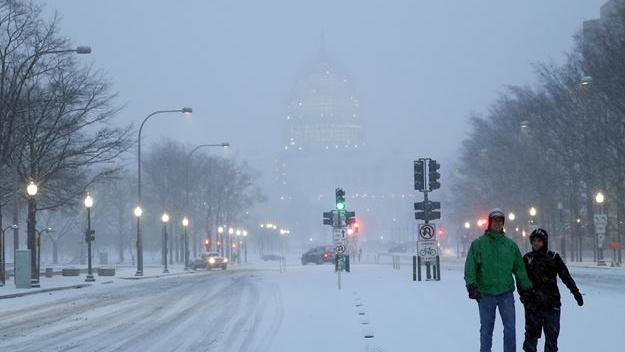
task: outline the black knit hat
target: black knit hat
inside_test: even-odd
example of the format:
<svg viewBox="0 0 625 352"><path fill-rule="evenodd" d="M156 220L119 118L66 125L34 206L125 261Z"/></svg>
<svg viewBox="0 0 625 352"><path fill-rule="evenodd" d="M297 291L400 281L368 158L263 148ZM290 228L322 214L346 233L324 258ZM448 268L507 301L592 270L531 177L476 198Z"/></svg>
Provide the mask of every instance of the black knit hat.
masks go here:
<svg viewBox="0 0 625 352"><path fill-rule="evenodd" d="M537 239L541 239L544 243L547 243L548 239L548 234L545 229L539 228L537 229L536 229L531 233L529 238L530 242L534 239L539 238Z"/></svg>

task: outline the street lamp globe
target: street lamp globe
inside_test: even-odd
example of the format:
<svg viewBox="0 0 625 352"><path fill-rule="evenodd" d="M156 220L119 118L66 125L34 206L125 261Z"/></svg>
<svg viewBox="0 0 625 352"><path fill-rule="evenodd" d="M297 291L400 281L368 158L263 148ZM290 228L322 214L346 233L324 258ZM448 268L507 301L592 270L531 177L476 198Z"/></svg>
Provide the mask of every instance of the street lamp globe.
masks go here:
<svg viewBox="0 0 625 352"><path fill-rule="evenodd" d="M193 108L187 107L183 107L181 110L182 113L188 116L190 116L191 115L193 110L191 109Z"/></svg>
<svg viewBox="0 0 625 352"><path fill-rule="evenodd" d="M222 234L224 232L224 228L225 227L219 226L217 230L219 234Z"/></svg>
<svg viewBox="0 0 625 352"><path fill-rule="evenodd" d="M228 234L230 235L234 234L234 229L233 228L229 228L228 230Z"/></svg>
<svg viewBox="0 0 625 352"><path fill-rule="evenodd" d="M187 217L184 217L182 221L182 225L185 227L187 227L189 225L189 221Z"/></svg>
<svg viewBox="0 0 625 352"><path fill-rule="evenodd" d="M537 215L537 211L535 207L531 207L529 210L530 217L531 216L533 217Z"/></svg>
<svg viewBox="0 0 625 352"><path fill-rule="evenodd" d="M242 234L245 238L246 236L247 238L248 232L244 230L242 233Z"/></svg>
<svg viewBox="0 0 625 352"><path fill-rule="evenodd" d="M163 223L167 223L168 222L170 218L168 214L167 213L163 213L161 219Z"/></svg>
<svg viewBox="0 0 625 352"><path fill-rule="evenodd" d="M143 213L142 207L138 206L134 209L134 215L137 217L141 217Z"/></svg>
<svg viewBox="0 0 625 352"><path fill-rule="evenodd" d="M600 204L604 202L605 201L605 197L603 193L600 191L596 194L595 199L596 203Z"/></svg>
<svg viewBox="0 0 625 352"><path fill-rule="evenodd" d="M514 221L516 219L516 215L515 214L511 212L510 214L509 212L508 218L510 221Z"/></svg>
<svg viewBox="0 0 625 352"><path fill-rule="evenodd" d="M466 229L470 229L471 225L470 226L470 221L469 223L468 221L464 223L464 228Z"/></svg>
<svg viewBox="0 0 625 352"><path fill-rule="evenodd" d="M36 184L32 181L31 181L27 187L26 190L28 195L32 197L36 195L38 191L38 188Z"/></svg>
<svg viewBox="0 0 625 352"><path fill-rule="evenodd" d="M584 86L588 86L592 85L593 80L592 76L583 76L580 82L580 85Z"/></svg>
<svg viewBox="0 0 625 352"><path fill-rule="evenodd" d="M87 193L87 195L84 200L84 204L86 208L91 208L93 205L94 201L92 197L91 197L89 193Z"/></svg>
<svg viewBox="0 0 625 352"><path fill-rule="evenodd" d="M241 234L241 230L237 229L236 232L236 236L240 236Z"/></svg>

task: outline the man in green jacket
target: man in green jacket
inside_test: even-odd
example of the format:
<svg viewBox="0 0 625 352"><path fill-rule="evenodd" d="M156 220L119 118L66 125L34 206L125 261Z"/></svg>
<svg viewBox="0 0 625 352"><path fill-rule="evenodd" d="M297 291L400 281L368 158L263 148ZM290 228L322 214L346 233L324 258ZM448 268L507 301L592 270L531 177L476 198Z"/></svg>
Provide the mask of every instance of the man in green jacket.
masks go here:
<svg viewBox="0 0 625 352"><path fill-rule="evenodd" d="M496 311L498 307L504 328L504 352L516 352L515 316L515 308L513 292L515 288L513 274L516 279L517 286L520 294L527 295L533 286L529 280L519 248L510 238L506 237L503 229L505 218L503 210L496 208L489 213L488 227L484 234L472 242L466 259L464 276L469 298L477 300L480 314L480 352L490 352L492 347L492 337L496 315Z"/></svg>

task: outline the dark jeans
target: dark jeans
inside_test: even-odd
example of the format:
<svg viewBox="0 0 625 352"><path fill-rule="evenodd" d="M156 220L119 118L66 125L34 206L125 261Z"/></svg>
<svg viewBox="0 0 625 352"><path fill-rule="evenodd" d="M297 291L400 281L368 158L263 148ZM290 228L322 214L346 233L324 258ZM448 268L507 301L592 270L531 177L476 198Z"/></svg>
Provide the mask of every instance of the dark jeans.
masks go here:
<svg viewBox="0 0 625 352"><path fill-rule="evenodd" d="M541 333L544 329L545 335L545 341L544 352L558 352L557 341L560 329L560 308L541 308L531 305L525 305L525 340L523 346L523 350L527 352L536 352L538 340L541 336Z"/></svg>
<svg viewBox="0 0 625 352"><path fill-rule="evenodd" d="M514 297L512 292L495 296L483 295L478 301L481 327L480 330L480 352L490 352L492 347L492 338L496 316L497 307L503 323L504 331L504 352L516 352L515 319L515 310Z"/></svg>

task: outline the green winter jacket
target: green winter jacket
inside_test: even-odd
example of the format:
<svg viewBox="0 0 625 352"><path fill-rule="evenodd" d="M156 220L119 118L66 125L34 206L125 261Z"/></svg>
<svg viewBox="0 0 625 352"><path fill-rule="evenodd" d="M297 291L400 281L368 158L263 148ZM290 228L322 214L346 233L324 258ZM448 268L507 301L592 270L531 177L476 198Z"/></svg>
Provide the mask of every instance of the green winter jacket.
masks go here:
<svg viewBox="0 0 625 352"><path fill-rule="evenodd" d="M502 233L486 232L482 236L472 242L466 260L464 277L467 286L477 284L481 294L488 295L498 295L513 292L515 288L512 276L514 273L519 291L523 290L532 289L532 284L528 277L520 251L516 243Z"/></svg>

